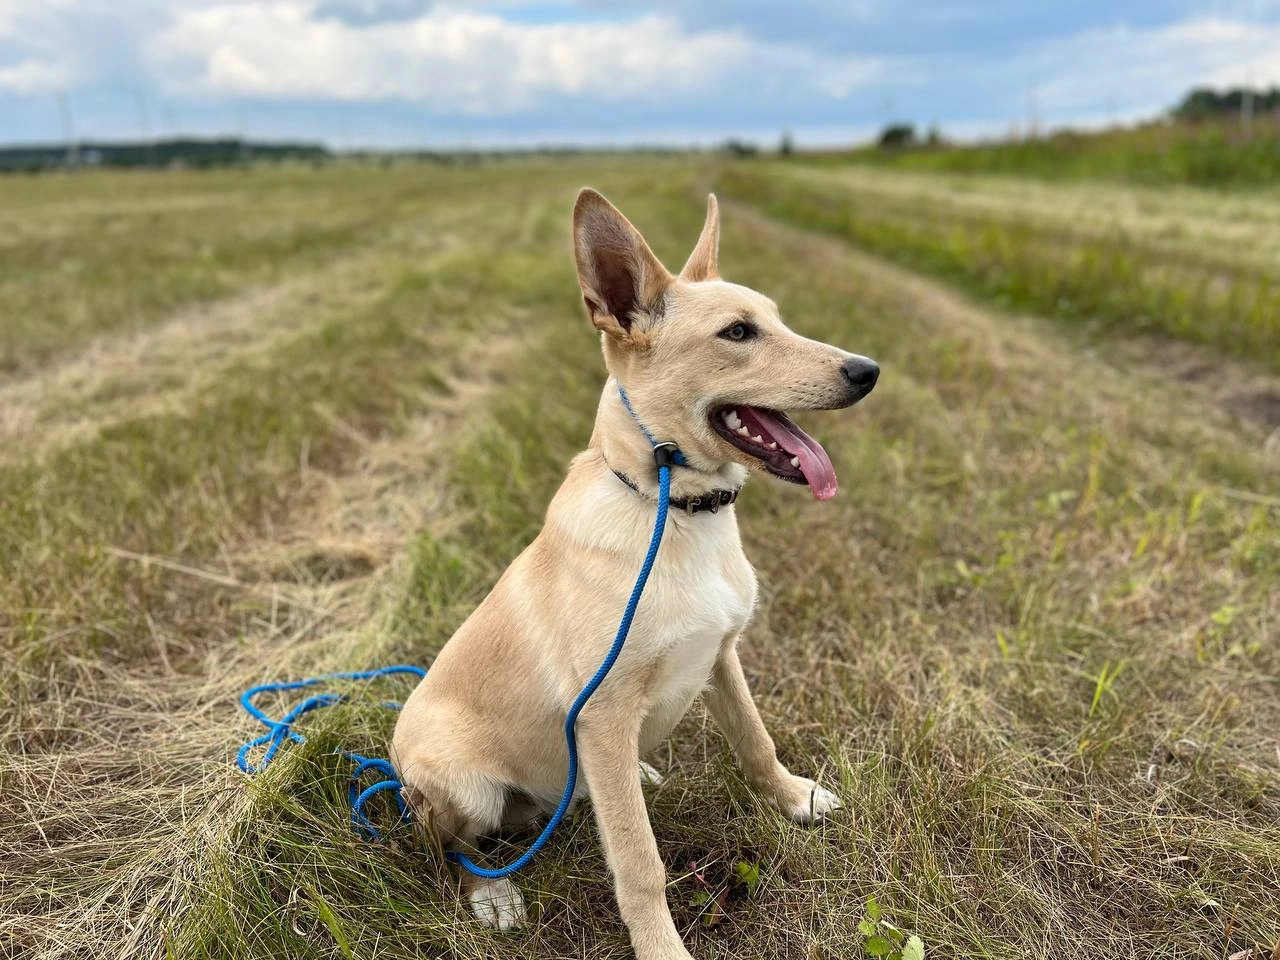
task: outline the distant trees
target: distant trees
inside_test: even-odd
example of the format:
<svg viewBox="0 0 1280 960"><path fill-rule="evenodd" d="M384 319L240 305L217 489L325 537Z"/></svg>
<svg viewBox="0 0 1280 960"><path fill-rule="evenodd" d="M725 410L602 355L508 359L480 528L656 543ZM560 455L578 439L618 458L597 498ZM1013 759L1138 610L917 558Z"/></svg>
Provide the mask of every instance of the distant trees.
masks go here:
<svg viewBox="0 0 1280 960"><path fill-rule="evenodd" d="M914 124L902 122L895 122L884 127L878 138L878 145L883 148L904 148L914 146L919 142Z"/></svg>
<svg viewBox="0 0 1280 960"><path fill-rule="evenodd" d="M1248 106L1256 115L1280 110L1280 86L1269 89L1233 88L1220 92L1208 87L1196 87L1186 94L1180 103L1171 110L1171 115L1174 119L1195 122L1241 115L1245 111L1247 98L1253 101Z"/></svg>
<svg viewBox="0 0 1280 960"><path fill-rule="evenodd" d="M326 148L317 144L281 142L277 143L248 142L233 138L220 139L174 139L151 142L78 142L71 156L66 145L0 147L0 172L14 172L48 170L72 166L135 167L160 166L215 167L242 164L250 155L256 160L299 160L319 162L332 156Z"/></svg>
<svg viewBox="0 0 1280 960"><path fill-rule="evenodd" d="M723 151L731 156L740 158L751 157L759 153L759 147L754 143L734 138L732 138L724 142L721 148Z"/></svg>

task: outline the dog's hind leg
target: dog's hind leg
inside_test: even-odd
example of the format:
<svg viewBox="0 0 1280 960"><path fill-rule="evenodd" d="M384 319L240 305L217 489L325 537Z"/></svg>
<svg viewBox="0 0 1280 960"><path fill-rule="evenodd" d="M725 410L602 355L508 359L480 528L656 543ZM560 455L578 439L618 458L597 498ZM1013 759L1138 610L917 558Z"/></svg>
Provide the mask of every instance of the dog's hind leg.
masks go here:
<svg viewBox="0 0 1280 960"><path fill-rule="evenodd" d="M777 759L776 749L753 700L738 656L736 638L724 645L713 671L710 684L703 695L706 705L732 747L746 776L755 788L780 810L800 825L813 823L842 805L837 796L809 779L793 775Z"/></svg>
<svg viewBox="0 0 1280 960"><path fill-rule="evenodd" d="M421 768L401 772L401 779L406 782L403 793L413 812L414 820L421 825L435 846L443 852L458 851L474 860L478 858L477 839L498 829L504 821L508 796L507 788L487 777L476 775L456 779L446 787L422 775ZM509 878L480 878L458 866L462 889L477 920L491 928L505 930L519 927L526 918L526 908L520 891Z"/></svg>
<svg viewBox="0 0 1280 960"><path fill-rule="evenodd" d="M484 925L499 930L518 929L527 918L526 907L521 892L509 878L479 878L462 869L462 882L474 916ZM467 850L468 856L474 856L474 851Z"/></svg>

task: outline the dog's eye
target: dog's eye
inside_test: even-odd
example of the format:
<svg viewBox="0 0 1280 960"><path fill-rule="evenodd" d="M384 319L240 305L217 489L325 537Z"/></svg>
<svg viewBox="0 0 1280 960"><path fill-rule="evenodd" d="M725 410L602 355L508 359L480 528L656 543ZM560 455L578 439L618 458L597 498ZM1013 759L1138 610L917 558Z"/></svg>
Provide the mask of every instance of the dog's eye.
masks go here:
<svg viewBox="0 0 1280 960"><path fill-rule="evenodd" d="M737 322L720 332L719 336L726 339L737 342L743 341L751 338L756 335L756 331L754 327L747 323L743 322Z"/></svg>

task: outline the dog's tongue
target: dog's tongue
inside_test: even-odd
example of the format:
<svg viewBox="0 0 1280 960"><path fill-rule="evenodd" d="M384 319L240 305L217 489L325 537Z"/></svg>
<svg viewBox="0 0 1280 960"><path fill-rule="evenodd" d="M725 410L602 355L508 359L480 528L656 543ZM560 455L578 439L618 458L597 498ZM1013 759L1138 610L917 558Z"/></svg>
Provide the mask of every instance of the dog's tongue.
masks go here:
<svg viewBox="0 0 1280 960"><path fill-rule="evenodd" d="M832 462L823 447L784 414L751 407L751 413L769 433L780 446L799 460L799 468L804 475L815 497L820 500L828 500L835 496L838 488L838 482Z"/></svg>

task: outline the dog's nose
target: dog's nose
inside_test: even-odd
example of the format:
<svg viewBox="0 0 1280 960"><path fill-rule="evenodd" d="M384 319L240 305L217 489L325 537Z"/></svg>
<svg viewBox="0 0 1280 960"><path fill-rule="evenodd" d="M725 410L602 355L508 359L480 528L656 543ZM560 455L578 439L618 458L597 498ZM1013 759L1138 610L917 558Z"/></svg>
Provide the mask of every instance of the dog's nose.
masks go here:
<svg viewBox="0 0 1280 960"><path fill-rule="evenodd" d="M841 368L843 376L850 385L861 390L863 395L870 392L877 382L880 370L878 364L869 358L857 356L846 361Z"/></svg>

